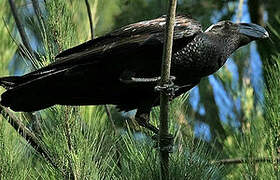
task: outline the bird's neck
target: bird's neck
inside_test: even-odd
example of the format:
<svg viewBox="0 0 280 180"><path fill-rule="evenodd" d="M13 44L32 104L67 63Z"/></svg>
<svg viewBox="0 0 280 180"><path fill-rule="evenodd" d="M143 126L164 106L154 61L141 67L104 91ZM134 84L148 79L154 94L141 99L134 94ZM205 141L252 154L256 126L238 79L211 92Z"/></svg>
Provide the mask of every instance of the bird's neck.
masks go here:
<svg viewBox="0 0 280 180"><path fill-rule="evenodd" d="M218 70L223 66L227 59L238 47L238 43L233 40L229 37L223 37L210 35L206 33L202 33L198 35L190 42L183 48L179 50L174 52L173 58L172 60L174 69L181 69L182 73L180 74L186 75L186 69L188 69L188 75L193 77L197 76L201 77L210 75Z"/></svg>
<svg viewBox="0 0 280 180"><path fill-rule="evenodd" d="M222 65L223 65L231 54L237 49L239 48L239 40L234 37L229 36L231 35L223 35L225 36L217 35L212 35L208 36L208 37L211 44L215 44L215 45L219 51L220 52L216 52L221 56L220 59Z"/></svg>

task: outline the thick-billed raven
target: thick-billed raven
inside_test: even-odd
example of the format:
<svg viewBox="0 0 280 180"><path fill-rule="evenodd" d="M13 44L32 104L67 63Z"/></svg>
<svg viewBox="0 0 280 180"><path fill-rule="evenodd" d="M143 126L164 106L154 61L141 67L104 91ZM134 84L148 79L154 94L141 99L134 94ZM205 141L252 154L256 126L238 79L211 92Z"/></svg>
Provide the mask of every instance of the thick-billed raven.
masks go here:
<svg viewBox="0 0 280 180"><path fill-rule="evenodd" d="M91 105L114 104L121 110L127 111L137 109L136 118L139 124L147 127L156 132L158 131L148 123L151 108L159 104L159 93L154 90L160 79L160 72L163 47L165 24L165 16L153 20L144 21L126 26L112 32L106 35L84 43L60 53L56 58L56 62L35 71L22 76L13 76L0 78L0 85L8 90L1 95L1 104L15 111L35 111L49 107L56 104L67 105ZM175 25L173 51L171 69L171 75L175 77L174 84L178 87L175 93L176 97L186 92L199 83L201 78L209 75L215 72L223 66L229 56L238 48L254 40L268 37L267 31L260 26L254 24L240 23L233 23L229 21L222 21L210 26L207 30L203 32L200 23L186 16L176 16Z"/></svg>

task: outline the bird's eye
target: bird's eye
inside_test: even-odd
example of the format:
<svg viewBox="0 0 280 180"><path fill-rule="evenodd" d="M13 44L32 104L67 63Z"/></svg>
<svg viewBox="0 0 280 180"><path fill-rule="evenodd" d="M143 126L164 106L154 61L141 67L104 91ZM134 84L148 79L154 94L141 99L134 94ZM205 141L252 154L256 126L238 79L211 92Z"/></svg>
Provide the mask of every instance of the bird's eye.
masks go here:
<svg viewBox="0 0 280 180"><path fill-rule="evenodd" d="M228 29L232 29L234 27L234 23L230 22L231 21L226 21L225 24L225 28Z"/></svg>

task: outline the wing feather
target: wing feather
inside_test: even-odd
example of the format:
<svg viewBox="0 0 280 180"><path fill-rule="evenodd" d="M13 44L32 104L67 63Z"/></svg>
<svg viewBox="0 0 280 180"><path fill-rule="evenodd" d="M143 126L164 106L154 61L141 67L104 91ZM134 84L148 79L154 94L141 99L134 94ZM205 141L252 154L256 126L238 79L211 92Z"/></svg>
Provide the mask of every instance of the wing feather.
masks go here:
<svg viewBox="0 0 280 180"><path fill-rule="evenodd" d="M101 61L104 61L108 55L111 57L117 56L119 53L128 54L132 54L139 50L139 48L146 48L152 45L155 47L162 47L163 45L165 27L165 23L166 15L156 19L145 21L140 22L128 25L114 31L104 36L86 42L82 44L64 51L56 56L56 62L53 63L32 73L29 73L29 76L38 76L49 72L63 69L82 64L86 64L97 63ZM175 18L174 40L191 37L198 33L202 32L201 26L199 22L184 15L180 15ZM108 60L113 58L107 58Z"/></svg>
<svg viewBox="0 0 280 180"><path fill-rule="evenodd" d="M125 45L125 44L129 45L132 43L137 43L141 46L150 39L154 37L158 38L163 43L163 36L165 29L165 22L166 16L161 17L153 20L144 21L128 25L114 31L102 37L91 40L84 43L78 46L74 47L62 52L55 58L60 59L70 58L74 56L85 56L94 54L99 53L104 53L111 49L121 46ZM201 32L203 31L199 22L186 16L180 15L181 16L176 16L175 20L174 39L179 39L185 37L189 37Z"/></svg>

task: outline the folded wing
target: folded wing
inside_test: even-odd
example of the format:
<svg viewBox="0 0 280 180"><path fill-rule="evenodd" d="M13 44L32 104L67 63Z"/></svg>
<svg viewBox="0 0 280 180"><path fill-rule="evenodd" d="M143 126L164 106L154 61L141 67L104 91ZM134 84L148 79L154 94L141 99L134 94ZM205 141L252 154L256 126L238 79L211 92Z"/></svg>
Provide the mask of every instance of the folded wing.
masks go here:
<svg viewBox="0 0 280 180"><path fill-rule="evenodd" d="M62 52L56 58L56 62L30 73L20 77L10 77L0 78L0 84L8 89L2 96L1 104L10 107L14 110L19 111L32 111L42 109L57 104L69 104L73 105L96 104L122 104L128 101L124 95L128 96L130 100L134 98L133 88L120 83L119 78L124 71L137 70L149 75L154 76L155 68L160 68L165 26L165 16L153 20L140 22L123 27L108 34ZM180 41L193 38L196 34L202 32L200 24L196 21L186 16L177 16L176 20L174 36L174 49L181 46ZM80 90L84 88L89 90ZM157 73L161 72L156 69ZM142 97L135 97L136 99Z"/></svg>

